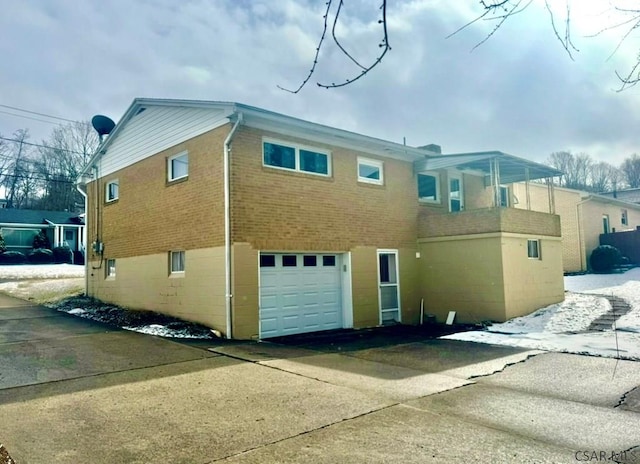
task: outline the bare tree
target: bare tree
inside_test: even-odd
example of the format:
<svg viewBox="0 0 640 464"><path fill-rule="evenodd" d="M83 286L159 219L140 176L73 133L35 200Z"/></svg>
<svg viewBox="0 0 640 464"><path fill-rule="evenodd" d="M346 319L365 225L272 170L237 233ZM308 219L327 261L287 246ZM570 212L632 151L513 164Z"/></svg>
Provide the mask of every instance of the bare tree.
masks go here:
<svg viewBox="0 0 640 464"><path fill-rule="evenodd" d="M345 4L345 0L327 0L325 12L323 16L324 23L322 33L316 48L314 59L310 70L300 85L295 89L289 89L279 86L280 89L291 93L298 93L309 82L316 70L320 54L325 42L330 22L331 24L331 38L342 54L351 61L356 69L356 73L350 78L346 78L342 83L324 83L316 82L317 86L325 88L334 88L346 86L358 80L364 76L380 63L387 52L391 50L389 43L389 36L387 26L387 0L383 0L379 8L381 17L377 20L381 30L382 36L381 40L378 45L379 51L376 58L364 65L349 52L337 36L336 29L339 23Z"/></svg>
<svg viewBox="0 0 640 464"><path fill-rule="evenodd" d="M590 179L589 188L594 192L599 193L616 190L620 179L620 171L614 166L606 162L598 162L592 164L590 171Z"/></svg>
<svg viewBox="0 0 640 464"><path fill-rule="evenodd" d="M640 188L640 156L635 153L629 157L624 160L620 168L627 183L630 188Z"/></svg>
<svg viewBox="0 0 640 464"><path fill-rule="evenodd" d="M2 180L2 184L9 207L16 208L24 207L29 204L30 196L33 192L33 188L30 152L30 146L27 141L30 137L27 129L21 129L14 132L12 142L6 151L6 165Z"/></svg>
<svg viewBox="0 0 640 464"><path fill-rule="evenodd" d="M97 146L99 142L96 134L87 122L78 122L54 128L48 140L44 141L39 149L39 157L34 163L34 168L40 180L41 193L38 203L38 208L48 210L75 210L82 206L82 198L75 188L75 180Z"/></svg>
<svg viewBox="0 0 640 464"><path fill-rule="evenodd" d="M348 0L326 0L326 8L323 18L324 23L311 68L307 75L296 89L278 88L293 93L299 93L310 80L316 71L321 51L325 43L329 27L331 23L331 38L342 54L351 61L358 72L340 83L325 84L317 82L318 86L326 88L342 87L351 84L364 76L380 63L385 54L391 50L387 25L387 0L381 0L379 24L383 36L378 45L380 51L376 58L364 65L350 53L336 35L336 28L340 21L341 14ZM478 16L462 26L447 37L452 36L480 21L494 22L494 26L484 39L477 44L474 49L490 39L504 24L508 19L527 10L534 0L480 0ZM640 28L640 7L632 8L616 5L616 0L609 0L610 9L617 15L617 21L592 35L595 37L609 30L616 29L621 30L621 36L617 47L612 51L612 55L616 53L622 44L635 32ZM558 17L551 5L551 0L544 0L544 5L549 15L549 19L555 36L572 60L575 52L580 52L573 43L571 23L572 19L571 0L565 0L564 14ZM640 82L640 53L638 53L635 60L625 72L615 72L620 82L619 92Z"/></svg>

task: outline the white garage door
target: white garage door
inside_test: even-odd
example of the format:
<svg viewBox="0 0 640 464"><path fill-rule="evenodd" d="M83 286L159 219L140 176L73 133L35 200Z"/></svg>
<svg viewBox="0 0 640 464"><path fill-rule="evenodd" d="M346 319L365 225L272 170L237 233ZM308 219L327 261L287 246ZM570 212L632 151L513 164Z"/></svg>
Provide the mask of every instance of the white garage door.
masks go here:
<svg viewBox="0 0 640 464"><path fill-rule="evenodd" d="M342 328L342 296L341 287L340 256L329 254L284 254L260 253L260 338L264 338Z"/></svg>

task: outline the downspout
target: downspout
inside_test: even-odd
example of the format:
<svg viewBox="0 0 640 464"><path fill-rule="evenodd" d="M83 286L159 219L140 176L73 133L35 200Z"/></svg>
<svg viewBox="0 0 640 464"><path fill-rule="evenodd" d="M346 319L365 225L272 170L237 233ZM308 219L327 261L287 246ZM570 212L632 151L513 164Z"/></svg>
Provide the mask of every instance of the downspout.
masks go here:
<svg viewBox="0 0 640 464"><path fill-rule="evenodd" d="M243 119L242 113L237 113L237 118L231 130L225 139L223 146L224 150L224 164L223 168L224 174L224 205L225 227L225 300L226 322L226 339L232 339L232 324L231 311L232 307L231 278L231 246L230 201L230 144L235 133Z"/></svg>
<svg viewBox="0 0 640 464"><path fill-rule="evenodd" d="M82 241L84 245L84 270L85 278L84 291L85 295L88 295L88 270L87 237L88 215L88 199L87 192L80 187L86 187L86 183L81 186L78 182L75 187L84 198L85 225L83 228L82 237Z"/></svg>

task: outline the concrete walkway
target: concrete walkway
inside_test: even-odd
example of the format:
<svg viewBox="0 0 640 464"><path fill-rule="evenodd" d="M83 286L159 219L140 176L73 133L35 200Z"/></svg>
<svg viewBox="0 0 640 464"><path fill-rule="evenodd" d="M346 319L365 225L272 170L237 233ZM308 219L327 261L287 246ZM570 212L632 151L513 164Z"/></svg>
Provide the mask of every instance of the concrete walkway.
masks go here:
<svg viewBox="0 0 640 464"><path fill-rule="evenodd" d="M615 360L551 353L527 352L509 348L424 338L390 339L385 342L301 343L296 346L267 343L182 343L119 330L0 295L0 440L17 463L99 463L326 462L495 462L579 462L583 452L624 452L626 462L640 462L640 388L640 363L619 361L612 381Z"/></svg>

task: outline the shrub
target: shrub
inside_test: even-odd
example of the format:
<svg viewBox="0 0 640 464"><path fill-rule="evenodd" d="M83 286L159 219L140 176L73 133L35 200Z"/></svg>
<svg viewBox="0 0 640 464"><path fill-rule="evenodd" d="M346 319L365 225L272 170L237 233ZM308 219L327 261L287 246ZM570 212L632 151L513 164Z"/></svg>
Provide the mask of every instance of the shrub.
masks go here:
<svg viewBox="0 0 640 464"><path fill-rule="evenodd" d="M622 262L622 255L618 249L609 245L602 245L594 249L590 257L590 263L592 271L599 273L609 273Z"/></svg>
<svg viewBox="0 0 640 464"><path fill-rule="evenodd" d="M48 237L47 237L45 229L41 229L40 231L34 238L32 246L35 249L51 249L51 244Z"/></svg>
<svg viewBox="0 0 640 464"><path fill-rule="evenodd" d="M7 251L0 254L0 263L5 264L21 264L26 262L26 257L23 253L16 251Z"/></svg>
<svg viewBox="0 0 640 464"><path fill-rule="evenodd" d="M35 264L48 264L52 263L54 258L51 250L43 248L33 249L27 256L29 262Z"/></svg>
<svg viewBox="0 0 640 464"><path fill-rule="evenodd" d="M73 255L72 251L71 251L70 247L66 246L60 246L53 249L53 258L55 263L72 263Z"/></svg>
<svg viewBox="0 0 640 464"><path fill-rule="evenodd" d="M7 250L6 245L4 238L0 232L0 253L3 253Z"/></svg>

